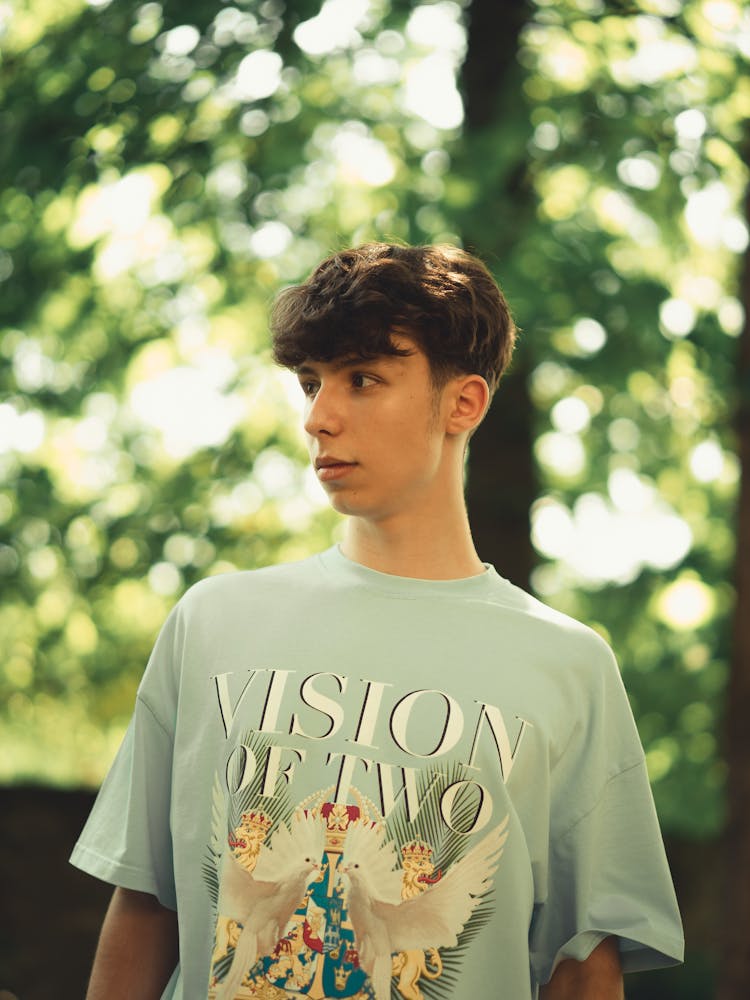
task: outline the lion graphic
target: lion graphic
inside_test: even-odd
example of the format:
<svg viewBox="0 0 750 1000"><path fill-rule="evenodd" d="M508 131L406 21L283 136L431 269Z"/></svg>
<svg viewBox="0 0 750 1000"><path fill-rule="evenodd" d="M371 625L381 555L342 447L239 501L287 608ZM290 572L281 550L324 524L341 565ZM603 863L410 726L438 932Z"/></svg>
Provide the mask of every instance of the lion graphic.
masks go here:
<svg viewBox="0 0 750 1000"><path fill-rule="evenodd" d="M261 849L272 822L261 812L242 813L239 825L228 836L228 844L234 856L248 873L253 873ZM237 922L219 914L217 919L214 950L212 956L212 966L228 954L229 949L235 947L242 928Z"/></svg>
<svg viewBox="0 0 750 1000"><path fill-rule="evenodd" d="M402 952L392 958L392 977L398 976L397 988L402 997L406 1000L424 1000L424 996L418 985L420 978L433 979L439 978L443 970L443 964L438 949L433 948L429 950L430 964L434 967L434 971L429 970L427 963L427 956L425 952L414 950Z"/></svg>
<svg viewBox="0 0 750 1000"><path fill-rule="evenodd" d="M429 963L432 969L428 968L427 955L423 950L406 950L392 957L392 978L398 977L397 990L405 1000L424 1000L424 996L418 985L420 978L435 979L440 977L443 971L443 964L439 951L432 947L429 951ZM433 875L435 869L432 860L433 848L422 840L416 840L402 846L402 881L401 896L403 900L415 898L442 877L442 872Z"/></svg>

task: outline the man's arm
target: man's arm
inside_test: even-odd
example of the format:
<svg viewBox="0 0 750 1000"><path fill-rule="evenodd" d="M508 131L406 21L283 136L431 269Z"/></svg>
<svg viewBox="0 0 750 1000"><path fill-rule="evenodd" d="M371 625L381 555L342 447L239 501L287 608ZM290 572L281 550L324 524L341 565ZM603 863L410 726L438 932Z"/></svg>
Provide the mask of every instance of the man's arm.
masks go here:
<svg viewBox="0 0 750 1000"><path fill-rule="evenodd" d="M620 959L616 938L608 937L599 944L584 962L566 959L557 967L549 983L541 988L539 1000L624 1000L624 991Z"/></svg>
<svg viewBox="0 0 750 1000"><path fill-rule="evenodd" d="M117 887L104 920L87 993L87 1000L159 1000L176 966L178 959L177 914L161 905L153 895Z"/></svg>

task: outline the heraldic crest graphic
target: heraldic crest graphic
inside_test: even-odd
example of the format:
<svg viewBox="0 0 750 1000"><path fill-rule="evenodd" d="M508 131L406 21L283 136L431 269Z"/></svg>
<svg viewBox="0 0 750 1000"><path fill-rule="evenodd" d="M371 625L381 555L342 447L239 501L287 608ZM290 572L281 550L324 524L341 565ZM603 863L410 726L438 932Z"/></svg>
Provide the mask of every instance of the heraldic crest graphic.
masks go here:
<svg viewBox="0 0 750 1000"><path fill-rule="evenodd" d="M218 914L207 1000L286 1000L290 997L390 1000L392 989L405 1000L449 998L469 943L493 913L493 879L507 840L509 816L467 847L466 838L453 834L422 806L420 836L408 835L415 825L395 813L386 822L373 803L352 786L348 803L334 802L334 787L324 789L295 806L273 802L275 816L247 789L233 827L218 778L213 795L213 837L202 871Z"/></svg>

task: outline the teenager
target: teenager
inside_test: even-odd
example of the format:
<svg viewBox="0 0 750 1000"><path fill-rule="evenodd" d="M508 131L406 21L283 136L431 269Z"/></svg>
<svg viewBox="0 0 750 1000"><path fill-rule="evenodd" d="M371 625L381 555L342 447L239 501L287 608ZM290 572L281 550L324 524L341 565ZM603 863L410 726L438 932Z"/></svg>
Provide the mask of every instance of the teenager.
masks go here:
<svg viewBox="0 0 750 1000"><path fill-rule="evenodd" d="M622 972L673 964L682 958L682 931L638 736L611 650L594 631L541 604L481 561L473 544L463 496L464 452L512 355L515 330L506 302L483 263L457 248L368 244L325 259L306 282L281 292L272 315L275 358L296 372L305 400L304 425L312 463L335 509L347 517L342 545L298 563L210 578L187 591L160 633L140 687L131 725L72 858L74 864L117 886L103 927L88 998L235 997L498 998L509 1000L622 1000Z"/></svg>

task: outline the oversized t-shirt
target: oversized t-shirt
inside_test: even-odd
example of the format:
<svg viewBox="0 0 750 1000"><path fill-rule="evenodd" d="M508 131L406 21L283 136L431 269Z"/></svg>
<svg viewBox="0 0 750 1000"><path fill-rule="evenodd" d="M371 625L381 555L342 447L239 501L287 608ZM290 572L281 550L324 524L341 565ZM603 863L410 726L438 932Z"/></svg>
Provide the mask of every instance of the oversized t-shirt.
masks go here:
<svg viewBox="0 0 750 1000"><path fill-rule="evenodd" d="M302 997L413 998L532 1000L563 958L584 959L605 936L617 935L625 971L672 964L682 958L681 925L638 736L614 657L596 632L550 609L488 568L482 575L447 582L401 578L362 567L334 548L299 563L209 578L190 589L165 622L140 685L131 724L71 859L75 865L109 882L152 894L179 914L180 961L164 998Z"/></svg>

